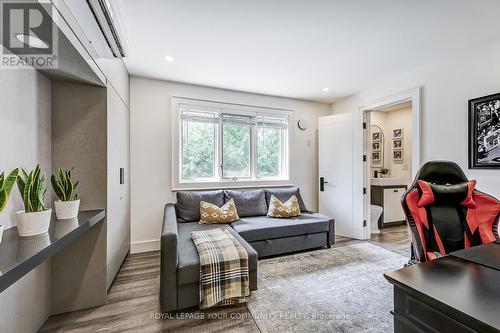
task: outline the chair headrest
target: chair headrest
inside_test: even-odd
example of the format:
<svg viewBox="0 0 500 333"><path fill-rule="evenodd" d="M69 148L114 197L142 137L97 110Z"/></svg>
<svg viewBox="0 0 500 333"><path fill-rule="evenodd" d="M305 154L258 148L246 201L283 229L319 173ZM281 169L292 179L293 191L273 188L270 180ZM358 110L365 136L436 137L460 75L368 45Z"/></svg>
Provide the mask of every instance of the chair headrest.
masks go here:
<svg viewBox="0 0 500 333"><path fill-rule="evenodd" d="M424 164L420 169L415 178L414 183L412 187L416 186L417 180L424 180L424 181L436 184L456 184L465 183L469 180L467 178L461 169L456 163L449 161L429 161Z"/></svg>
<svg viewBox="0 0 500 333"><path fill-rule="evenodd" d="M422 180L417 180L421 195L418 204L419 207L427 206L431 204L446 205L461 205L470 208L475 208L476 204L473 199L473 192L476 184L476 180L454 184L446 185L429 183Z"/></svg>

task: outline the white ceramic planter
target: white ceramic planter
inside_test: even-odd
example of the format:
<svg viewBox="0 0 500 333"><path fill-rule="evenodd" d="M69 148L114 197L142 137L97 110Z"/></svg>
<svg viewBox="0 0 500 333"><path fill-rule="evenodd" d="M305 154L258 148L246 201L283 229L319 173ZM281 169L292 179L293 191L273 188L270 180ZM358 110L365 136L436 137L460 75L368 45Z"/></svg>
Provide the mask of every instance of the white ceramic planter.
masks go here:
<svg viewBox="0 0 500 333"><path fill-rule="evenodd" d="M57 219L69 219L77 217L78 215L80 200L78 199L79 200L67 201L55 201L54 203Z"/></svg>
<svg viewBox="0 0 500 333"><path fill-rule="evenodd" d="M25 213L25 211L20 211L16 212L16 217L19 236L22 237L33 236L42 234L48 232L50 224L52 209L48 209L40 212Z"/></svg>
<svg viewBox="0 0 500 333"><path fill-rule="evenodd" d="M2 225L0 225L0 242L1 244L4 228L4 226Z"/></svg>

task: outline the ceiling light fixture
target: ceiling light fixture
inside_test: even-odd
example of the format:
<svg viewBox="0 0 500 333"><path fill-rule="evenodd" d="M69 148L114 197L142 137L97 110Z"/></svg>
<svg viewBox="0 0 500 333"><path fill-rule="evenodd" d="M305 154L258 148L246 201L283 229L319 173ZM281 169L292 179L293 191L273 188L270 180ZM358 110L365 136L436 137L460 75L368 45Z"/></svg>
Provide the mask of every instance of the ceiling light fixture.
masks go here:
<svg viewBox="0 0 500 333"><path fill-rule="evenodd" d="M174 60L175 59L171 56L166 56L164 57L165 61L169 62L173 62Z"/></svg>
<svg viewBox="0 0 500 333"><path fill-rule="evenodd" d="M321 90L324 92L329 92L330 90L330 88L326 87Z"/></svg>
<svg viewBox="0 0 500 333"><path fill-rule="evenodd" d="M48 49L49 45L45 42L37 37L36 37L29 35L21 34L17 34L16 37L22 43L34 48L44 49Z"/></svg>

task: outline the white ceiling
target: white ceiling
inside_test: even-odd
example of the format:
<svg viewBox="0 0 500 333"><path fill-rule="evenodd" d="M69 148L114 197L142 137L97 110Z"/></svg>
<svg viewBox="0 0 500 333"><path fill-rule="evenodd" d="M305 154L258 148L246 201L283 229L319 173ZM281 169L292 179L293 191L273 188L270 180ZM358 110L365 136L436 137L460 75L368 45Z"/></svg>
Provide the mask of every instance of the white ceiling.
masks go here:
<svg viewBox="0 0 500 333"><path fill-rule="evenodd" d="M263 0L247 1L225 0L180 0L176 1L156 0L118 0L119 14L123 22L130 48L125 62L130 74L140 76L273 95L312 100L330 103L373 85L382 77L391 77L437 59L445 59L465 50L481 50L481 44L500 42L500 0L333 0L327 1ZM167 54L176 60L170 64L163 59ZM323 87L330 87L330 92L322 92Z"/></svg>

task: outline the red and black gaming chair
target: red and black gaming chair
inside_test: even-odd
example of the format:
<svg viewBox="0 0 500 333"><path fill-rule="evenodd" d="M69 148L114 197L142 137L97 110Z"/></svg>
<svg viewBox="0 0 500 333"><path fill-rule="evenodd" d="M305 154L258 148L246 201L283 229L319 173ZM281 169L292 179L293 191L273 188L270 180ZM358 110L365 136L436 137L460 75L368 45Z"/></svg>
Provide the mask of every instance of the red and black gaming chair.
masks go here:
<svg viewBox="0 0 500 333"><path fill-rule="evenodd" d="M412 236L412 262L423 262L451 252L477 245L489 243L499 239L498 227L500 212L500 201L493 197L475 189L476 181L467 179L464 173L456 163L445 161L432 161L424 164L418 172L412 185L405 193L402 198L402 204Z"/></svg>

